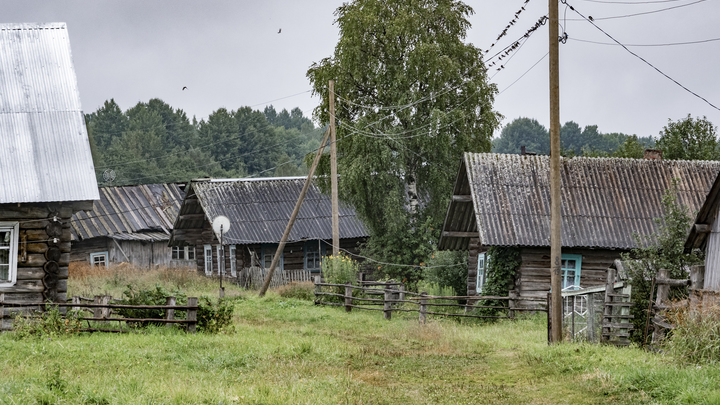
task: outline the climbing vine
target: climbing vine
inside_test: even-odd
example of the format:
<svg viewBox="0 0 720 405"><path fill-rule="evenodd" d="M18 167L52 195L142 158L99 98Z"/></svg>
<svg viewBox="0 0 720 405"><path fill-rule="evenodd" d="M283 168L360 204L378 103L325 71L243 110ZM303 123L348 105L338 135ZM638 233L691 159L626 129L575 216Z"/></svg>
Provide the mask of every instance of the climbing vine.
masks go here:
<svg viewBox="0 0 720 405"><path fill-rule="evenodd" d="M488 249L488 267L486 273L486 279L482 291L482 296L507 296L514 281L516 272L522 261L519 248L494 246ZM498 306L507 306L508 301L490 300L481 300L477 305ZM501 310L490 308L480 308L476 311L481 315L495 315Z"/></svg>

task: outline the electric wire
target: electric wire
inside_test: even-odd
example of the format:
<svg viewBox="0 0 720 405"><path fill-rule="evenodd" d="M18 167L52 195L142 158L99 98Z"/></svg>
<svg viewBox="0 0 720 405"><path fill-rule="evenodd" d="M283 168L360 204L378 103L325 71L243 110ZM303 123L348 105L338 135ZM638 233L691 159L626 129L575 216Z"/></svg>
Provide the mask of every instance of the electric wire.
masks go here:
<svg viewBox="0 0 720 405"><path fill-rule="evenodd" d="M511 87L521 79L540 63L543 60L549 55L549 51L527 70L518 78L509 85L497 94L499 95L503 93Z"/></svg>
<svg viewBox="0 0 720 405"><path fill-rule="evenodd" d="M604 17L590 17L593 19L588 19L588 21L596 21L616 19L626 18L639 16L653 14L680 8L689 6L704 2L709 0L696 0L696 1L689 3L666 8L644 12L623 15ZM567 19L573 21L581 21L585 18L581 19ZM565 4L567 3L563 2Z"/></svg>
<svg viewBox="0 0 720 405"><path fill-rule="evenodd" d="M682 42L669 43L649 44L625 44L625 46L632 47L657 47L676 46L698 44L706 43L711 42L720 41L720 38L710 38L710 39ZM575 41L602 45L619 46L619 44L615 43L594 41L575 38L570 37L569 40Z"/></svg>
<svg viewBox="0 0 720 405"><path fill-rule="evenodd" d="M648 4L667 3L681 1L686 1L684 0L659 0L637 1L616 1L594 0L579 0L582 1L597 3L607 4L630 5L641 5Z"/></svg>
<svg viewBox="0 0 720 405"><path fill-rule="evenodd" d="M632 51L626 46L617 40L604 30L597 25L594 21L589 19L566 1L568 0L560 0L565 4L569 4L570 9L587 21L613 41L622 47L628 52L639 59L665 77L689 93L702 100L716 110L720 111L720 108L719 108L705 98L696 93L680 83L640 56Z"/></svg>

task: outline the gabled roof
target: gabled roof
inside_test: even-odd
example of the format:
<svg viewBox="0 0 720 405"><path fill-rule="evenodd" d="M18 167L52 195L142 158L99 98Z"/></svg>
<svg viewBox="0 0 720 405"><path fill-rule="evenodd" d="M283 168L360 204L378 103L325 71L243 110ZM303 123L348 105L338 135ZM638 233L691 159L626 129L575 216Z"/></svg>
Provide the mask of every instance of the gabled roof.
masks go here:
<svg viewBox="0 0 720 405"><path fill-rule="evenodd" d="M0 150L2 154L0 161L0 203L14 203L95 200L99 199L94 168L75 75L66 25L62 23L42 24L0 24Z"/></svg>
<svg viewBox="0 0 720 405"><path fill-rule="evenodd" d="M184 195L177 184L153 184L134 186L106 187L100 188L100 199L93 202L93 212L76 212L71 219L71 227L72 239L76 241L105 236L120 240L134 240L153 241L168 240Z"/></svg>
<svg viewBox="0 0 720 405"><path fill-rule="evenodd" d="M663 216L661 197L677 178L677 200L694 212L701 207L720 169L720 161L684 161L581 157L561 160L562 204L562 247L579 247L630 249L636 247L632 234L650 235L658 230L654 219ZM470 235L480 238L480 243L485 246L550 246L550 206L549 157L476 153L465 153L455 186L453 200L449 206L440 241L440 249L466 249Z"/></svg>
<svg viewBox="0 0 720 405"><path fill-rule="evenodd" d="M206 221L210 222L220 214L229 218L231 226L224 238L229 244L278 243L281 239L286 226L305 182L306 177L287 177L281 178L203 180L195 180L186 188L187 193L174 228L177 231L202 228ZM332 239L331 214L331 200L313 183L307 193L287 242L318 239ZM340 238L354 238L368 236L367 232L353 209L340 204ZM170 244L173 245L183 239L174 231ZM194 244L194 241L184 243Z"/></svg>
<svg viewBox="0 0 720 405"><path fill-rule="evenodd" d="M720 203L720 175L715 180L703 204L699 210L695 218L694 225L690 230L689 235L685 244L685 251L689 252L693 249L700 249L705 250L707 243L707 239L713 227L717 220Z"/></svg>

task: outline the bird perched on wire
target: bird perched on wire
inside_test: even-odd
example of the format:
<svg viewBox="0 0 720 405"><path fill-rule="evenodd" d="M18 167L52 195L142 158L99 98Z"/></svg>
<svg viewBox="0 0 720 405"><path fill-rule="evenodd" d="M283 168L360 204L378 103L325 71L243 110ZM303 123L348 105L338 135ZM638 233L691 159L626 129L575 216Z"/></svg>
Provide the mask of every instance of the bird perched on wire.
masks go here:
<svg viewBox="0 0 720 405"><path fill-rule="evenodd" d="M280 34L282 29L281 28L278 30L278 34Z"/></svg>
<svg viewBox="0 0 720 405"><path fill-rule="evenodd" d="M185 85L182 89L182 91L186 90L187 88Z"/></svg>

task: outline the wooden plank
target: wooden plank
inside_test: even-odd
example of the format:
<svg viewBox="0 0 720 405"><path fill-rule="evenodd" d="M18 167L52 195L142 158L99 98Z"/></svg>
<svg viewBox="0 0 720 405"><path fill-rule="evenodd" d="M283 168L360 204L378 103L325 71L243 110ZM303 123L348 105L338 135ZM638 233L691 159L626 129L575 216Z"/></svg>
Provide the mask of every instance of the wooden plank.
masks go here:
<svg viewBox="0 0 720 405"><path fill-rule="evenodd" d="M7 293L30 293L41 292L45 291L45 287L42 280L34 279L36 280L18 280L14 286L8 287L0 287L0 293L6 293L5 298L7 299L9 295Z"/></svg>
<svg viewBox="0 0 720 405"><path fill-rule="evenodd" d="M472 196L470 195L453 195L452 197L452 201L455 202L472 202Z"/></svg>
<svg viewBox="0 0 720 405"><path fill-rule="evenodd" d="M478 232L470 232L450 231L443 231L441 236L448 237L469 238L474 238L478 236Z"/></svg>

